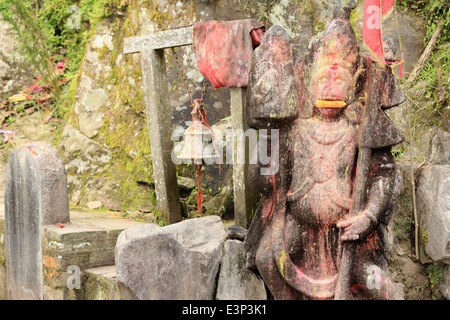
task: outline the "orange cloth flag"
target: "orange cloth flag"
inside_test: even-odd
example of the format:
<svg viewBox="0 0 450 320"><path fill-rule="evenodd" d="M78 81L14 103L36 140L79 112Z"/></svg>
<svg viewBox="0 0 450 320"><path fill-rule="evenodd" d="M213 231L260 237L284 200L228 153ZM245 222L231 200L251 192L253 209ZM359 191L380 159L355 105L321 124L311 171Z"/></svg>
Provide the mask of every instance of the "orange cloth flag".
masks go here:
<svg viewBox="0 0 450 320"><path fill-rule="evenodd" d="M384 57L384 53L382 39L382 19L392 12L393 8L393 0L365 0L364 5L363 28L363 37L364 43L373 56L374 59L379 63L384 65L386 62Z"/></svg>

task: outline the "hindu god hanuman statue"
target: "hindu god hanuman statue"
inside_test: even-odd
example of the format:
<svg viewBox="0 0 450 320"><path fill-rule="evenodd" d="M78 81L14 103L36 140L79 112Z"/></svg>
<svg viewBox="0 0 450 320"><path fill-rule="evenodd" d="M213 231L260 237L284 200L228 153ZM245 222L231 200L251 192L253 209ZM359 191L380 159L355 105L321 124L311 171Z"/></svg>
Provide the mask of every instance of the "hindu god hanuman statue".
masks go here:
<svg viewBox="0 0 450 320"><path fill-rule="evenodd" d="M276 299L400 299L401 295L393 282L389 279L388 264L391 251L386 230L398 197L399 179L390 147L403 141L403 136L388 119L383 110L399 105L405 98L397 86L390 66L381 67L369 58L361 55L353 29L349 21L351 7L336 7L334 18L328 28L309 48L304 58L300 59L291 38L281 27L273 26L266 32L260 46L254 52L248 85L247 106L250 127L260 129L260 139L266 139L269 145L278 142L270 140L274 130L278 130L279 144L276 149L278 153L279 164L271 174L262 174L262 169L270 169L271 164L253 164L249 171L250 185L261 193L262 197L245 241L248 268L257 270ZM392 53L393 47L386 44L386 53Z"/></svg>

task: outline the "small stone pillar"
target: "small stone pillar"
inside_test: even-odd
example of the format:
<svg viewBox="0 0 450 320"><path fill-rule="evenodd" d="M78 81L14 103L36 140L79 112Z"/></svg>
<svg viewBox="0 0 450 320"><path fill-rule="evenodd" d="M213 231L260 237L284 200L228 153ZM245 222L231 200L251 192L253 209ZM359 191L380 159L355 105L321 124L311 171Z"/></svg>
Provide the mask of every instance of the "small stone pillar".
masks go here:
<svg viewBox="0 0 450 320"><path fill-rule="evenodd" d="M7 277L8 295L10 299L43 299L43 292L42 250L41 245L43 226L47 225L65 223L69 222L69 205L66 172L62 161L58 153L50 144L42 142L33 142L22 145L13 152L7 162L7 169L5 199L5 221L7 265Z"/></svg>

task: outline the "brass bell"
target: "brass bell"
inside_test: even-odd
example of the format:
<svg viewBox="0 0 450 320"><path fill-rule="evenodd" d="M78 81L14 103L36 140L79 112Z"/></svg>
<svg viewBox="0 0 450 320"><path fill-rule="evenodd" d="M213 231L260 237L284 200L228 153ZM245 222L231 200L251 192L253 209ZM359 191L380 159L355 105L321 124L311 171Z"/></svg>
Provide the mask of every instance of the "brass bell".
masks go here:
<svg viewBox="0 0 450 320"><path fill-rule="evenodd" d="M192 118L193 122L192 125L185 131L184 138L184 145L182 150L178 157L178 159L186 161L186 160L194 162L194 166L197 171L197 211L200 216L201 212L201 206L203 199L201 191L200 174L202 166L215 158L219 157L215 140L214 133L208 124L206 118L206 114L202 106L203 101L198 99L193 102Z"/></svg>
<svg viewBox="0 0 450 320"><path fill-rule="evenodd" d="M181 152L178 156L178 159L183 160L188 160L193 161L194 164L200 165L204 164L204 160L208 160L219 157L215 149L212 145L213 141L213 134L212 130L208 127L201 121L195 118L194 118L193 124L185 131L184 136L184 144L183 148Z"/></svg>

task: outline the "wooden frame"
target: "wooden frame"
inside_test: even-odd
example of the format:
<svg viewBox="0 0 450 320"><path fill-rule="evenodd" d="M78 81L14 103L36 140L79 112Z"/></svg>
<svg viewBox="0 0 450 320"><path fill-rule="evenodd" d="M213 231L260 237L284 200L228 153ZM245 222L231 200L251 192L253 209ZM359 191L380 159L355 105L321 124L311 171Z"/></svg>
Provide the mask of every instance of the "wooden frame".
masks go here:
<svg viewBox="0 0 450 320"><path fill-rule="evenodd" d="M176 174L176 167L171 158L171 152L174 146L171 140L172 130L172 123L170 113L169 95L167 87L165 58L164 49L193 44L192 27L187 27L159 32L152 35L124 38L124 54L130 54L140 52L143 72L146 110L155 184L155 188L158 210L168 218L169 223L174 223L181 220L181 211ZM236 224L247 228L249 224L252 205L247 179L248 164L239 164L234 160L233 170L234 207ZM245 96L246 88L230 88L231 115L233 130L246 129L245 108ZM236 159L236 150L247 150L245 142L234 137L234 159Z"/></svg>

